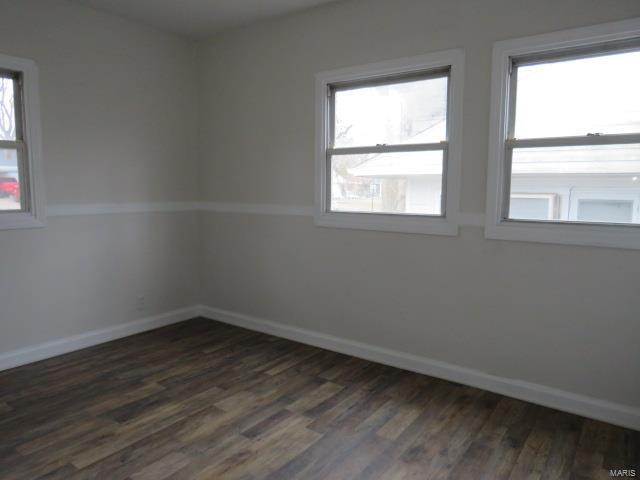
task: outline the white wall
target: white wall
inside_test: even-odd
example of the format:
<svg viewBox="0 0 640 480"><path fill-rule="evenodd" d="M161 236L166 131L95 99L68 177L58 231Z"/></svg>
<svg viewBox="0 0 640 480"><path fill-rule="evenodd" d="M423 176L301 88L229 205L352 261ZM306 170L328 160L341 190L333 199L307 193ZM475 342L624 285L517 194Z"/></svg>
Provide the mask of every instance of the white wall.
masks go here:
<svg viewBox="0 0 640 480"><path fill-rule="evenodd" d="M458 238L451 238L314 227L312 217L218 213L204 214L205 271L203 278L203 302L212 306L469 367L503 377L519 379L636 407L640 406L640 306L638 302L640 251L534 244L485 240L481 228L464 227ZM466 51L461 209L465 213L481 214L485 207L491 52L493 41L639 16L640 4L635 0L428 0L352 0L213 36L201 49L203 178L204 201L311 206L313 201L314 103L314 74L320 71L460 47Z"/></svg>
<svg viewBox="0 0 640 480"><path fill-rule="evenodd" d="M45 180L48 204L55 206L65 204L83 207L105 203L188 201L197 199L196 92L194 46L185 40L59 0L0 0L0 53L30 58L37 62L40 72ZM196 213L180 212L49 217L45 229L0 231L0 353L123 323L196 303L198 291L198 219ZM145 308L136 308L136 296L145 295Z"/></svg>

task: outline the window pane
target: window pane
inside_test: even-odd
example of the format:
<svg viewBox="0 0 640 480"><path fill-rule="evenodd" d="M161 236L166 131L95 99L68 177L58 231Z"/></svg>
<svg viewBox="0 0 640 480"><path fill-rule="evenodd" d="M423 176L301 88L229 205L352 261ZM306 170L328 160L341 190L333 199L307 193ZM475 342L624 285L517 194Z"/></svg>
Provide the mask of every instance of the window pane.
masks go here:
<svg viewBox="0 0 640 480"><path fill-rule="evenodd" d="M640 223L638 208L640 204L640 143L630 145L618 145L530 148L514 149L513 154L511 182L511 196L524 197L536 193L554 198L556 202L550 216L549 220L622 223ZM510 218L540 220L538 211L532 208L523 209L521 204L511 200Z"/></svg>
<svg viewBox="0 0 640 480"><path fill-rule="evenodd" d="M581 136L591 133L616 134L640 132L640 51L518 67L517 80L515 138L525 138L571 136Z"/></svg>
<svg viewBox="0 0 640 480"><path fill-rule="evenodd" d="M633 218L633 208L634 202L629 200L580 200L578 204L578 220L582 221L593 222L630 223Z"/></svg>
<svg viewBox="0 0 640 480"><path fill-rule="evenodd" d="M539 198L531 197L527 198L523 197L512 197L511 200L509 214L510 218L517 219L525 219L548 220L550 219L550 199L546 198Z"/></svg>
<svg viewBox="0 0 640 480"><path fill-rule="evenodd" d="M447 77L441 77L400 83L335 91L335 147L369 146L379 144L431 143L446 140Z"/></svg>
<svg viewBox="0 0 640 480"><path fill-rule="evenodd" d="M443 151L428 151L358 155L341 155L332 157L331 166L331 211L406 214L442 215L442 187Z"/></svg>
<svg viewBox="0 0 640 480"><path fill-rule="evenodd" d="M0 77L0 140L16 140L16 127L14 101L14 81L9 78Z"/></svg>
<svg viewBox="0 0 640 480"><path fill-rule="evenodd" d="M17 151L13 149L0 149L0 211L7 210L20 210L21 206L20 199L20 188L18 172L18 162Z"/></svg>

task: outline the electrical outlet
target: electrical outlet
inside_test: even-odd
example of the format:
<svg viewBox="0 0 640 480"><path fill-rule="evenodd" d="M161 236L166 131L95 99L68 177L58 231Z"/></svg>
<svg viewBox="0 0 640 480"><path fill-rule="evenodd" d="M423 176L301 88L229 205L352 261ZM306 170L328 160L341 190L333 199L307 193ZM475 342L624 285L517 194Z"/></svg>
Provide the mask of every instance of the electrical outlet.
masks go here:
<svg viewBox="0 0 640 480"><path fill-rule="evenodd" d="M138 295L136 298L136 308L138 311L142 311L146 308L146 304L145 297L144 295Z"/></svg>

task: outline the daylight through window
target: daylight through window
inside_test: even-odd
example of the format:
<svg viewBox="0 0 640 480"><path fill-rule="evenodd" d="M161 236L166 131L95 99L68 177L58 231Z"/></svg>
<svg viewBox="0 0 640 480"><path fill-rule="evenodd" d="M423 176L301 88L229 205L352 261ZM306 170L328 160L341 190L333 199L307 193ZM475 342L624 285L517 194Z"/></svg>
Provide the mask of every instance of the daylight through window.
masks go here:
<svg viewBox="0 0 640 480"><path fill-rule="evenodd" d="M20 87L19 76L10 72L4 72L0 70L0 212L15 212L23 209L21 190L21 169L20 165L24 149L20 104Z"/></svg>
<svg viewBox="0 0 640 480"><path fill-rule="evenodd" d="M444 216L444 175L447 159L447 133L449 69L435 71L403 77L330 86L330 124L327 157L330 182L327 189L329 210L335 212L347 212Z"/></svg>
<svg viewBox="0 0 640 480"><path fill-rule="evenodd" d="M555 57L534 56L512 59L506 152L508 201L504 206L503 218L512 220L625 224L640 224L640 45L633 48L627 44L623 46L603 47Z"/></svg>

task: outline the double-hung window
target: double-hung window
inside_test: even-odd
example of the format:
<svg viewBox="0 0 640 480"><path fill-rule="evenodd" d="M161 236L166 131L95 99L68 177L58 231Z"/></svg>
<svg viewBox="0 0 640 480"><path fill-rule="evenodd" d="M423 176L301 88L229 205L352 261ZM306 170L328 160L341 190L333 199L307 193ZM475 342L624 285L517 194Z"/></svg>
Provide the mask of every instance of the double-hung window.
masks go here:
<svg viewBox="0 0 640 480"><path fill-rule="evenodd" d="M640 247L640 22L633 20L498 43L494 48L492 129L490 143L487 236L494 238L635 248Z"/></svg>
<svg viewBox="0 0 640 480"><path fill-rule="evenodd" d="M35 65L30 61L4 55L0 55L0 229L11 228L24 228L42 226L42 195L39 181L41 148L40 141L37 72Z"/></svg>
<svg viewBox="0 0 640 480"><path fill-rule="evenodd" d="M459 49L430 55L322 73L317 76L318 127L317 138L317 176L316 223L323 226L455 235L457 231L456 219L458 206L459 185L463 53Z"/></svg>

